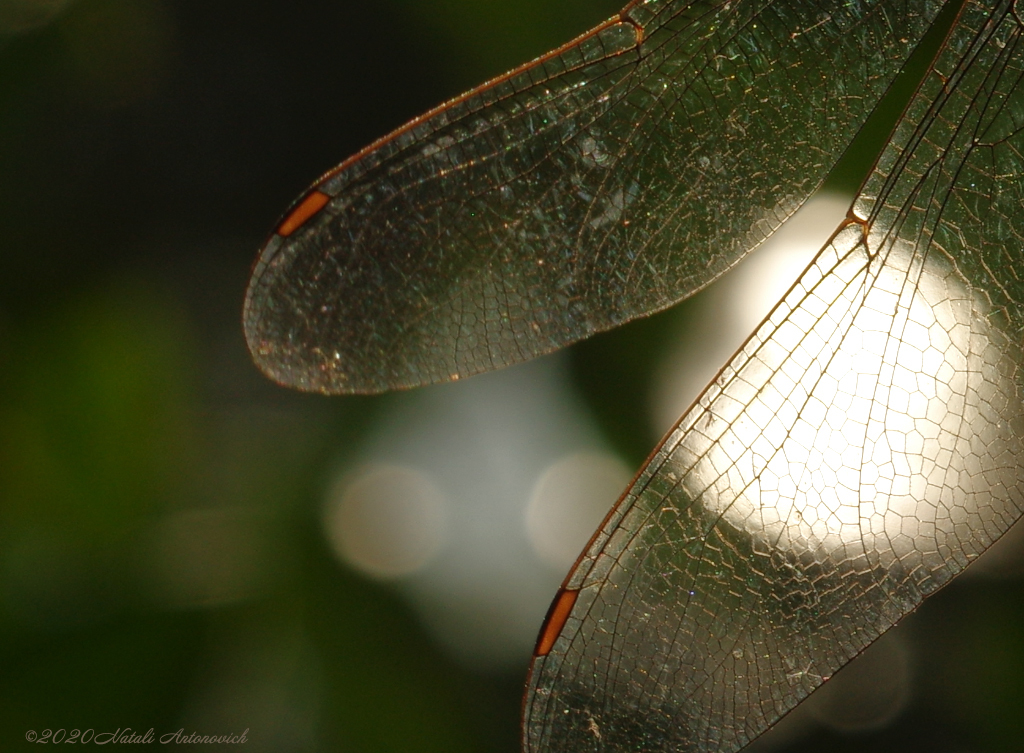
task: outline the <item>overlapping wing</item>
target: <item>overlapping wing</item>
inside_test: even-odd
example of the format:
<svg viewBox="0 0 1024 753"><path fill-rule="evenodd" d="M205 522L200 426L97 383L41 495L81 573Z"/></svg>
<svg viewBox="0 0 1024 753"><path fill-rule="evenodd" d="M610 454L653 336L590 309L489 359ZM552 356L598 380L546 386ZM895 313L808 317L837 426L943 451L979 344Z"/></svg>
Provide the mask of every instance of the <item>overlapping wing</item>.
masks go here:
<svg viewBox="0 0 1024 753"><path fill-rule="evenodd" d="M558 51L430 112L342 164L314 185L272 235L255 264L243 316L250 349L264 372L285 385L326 392L373 392L456 378L522 361L672 304L710 282L769 234L812 193L858 130L936 14L940 2L916 0L718 0L633 0L619 16Z"/></svg>
<svg viewBox="0 0 1024 753"><path fill-rule="evenodd" d="M1015 2L969 3L856 205L859 217L841 229L774 312L674 429L612 513L569 578L533 666L525 709L525 748L530 751L735 751L757 736L991 544L1024 512L1024 282L1024 47Z"/></svg>

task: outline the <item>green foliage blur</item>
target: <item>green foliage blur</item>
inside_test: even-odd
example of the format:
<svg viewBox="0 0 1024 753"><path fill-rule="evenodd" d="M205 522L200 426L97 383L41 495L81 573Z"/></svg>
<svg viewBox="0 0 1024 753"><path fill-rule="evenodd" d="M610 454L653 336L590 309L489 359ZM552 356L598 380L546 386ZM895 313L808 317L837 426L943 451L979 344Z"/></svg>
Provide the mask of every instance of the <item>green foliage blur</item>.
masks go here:
<svg viewBox="0 0 1024 753"><path fill-rule="evenodd" d="M240 326L241 299L256 250L280 213L319 173L422 110L580 33L619 9L610 0L300 0L269 2L174 0L6 0L0 7L0 479L0 751L28 749L26 730L83 729L248 734L247 751L517 751L518 708L525 671L491 675L463 668L434 643L397 592L348 570L331 555L319 526L321 497L334 469L352 454L390 398L327 398L291 393L267 382L249 362ZM1019 579L951 586L914 619L916 696L894 728L852 737L819 733L791 750L1019 751L1024 735L1024 590ZM636 466L653 445L641 415L656 359L688 310L680 309L596 338L574 349L571 361L578 386L613 444Z"/></svg>

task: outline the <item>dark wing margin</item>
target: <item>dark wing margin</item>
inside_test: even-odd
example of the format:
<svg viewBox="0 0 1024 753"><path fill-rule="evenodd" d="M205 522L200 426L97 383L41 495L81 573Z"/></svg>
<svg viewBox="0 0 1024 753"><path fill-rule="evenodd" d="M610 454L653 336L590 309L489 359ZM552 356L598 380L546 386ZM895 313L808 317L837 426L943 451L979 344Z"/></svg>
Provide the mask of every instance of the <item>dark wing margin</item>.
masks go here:
<svg viewBox="0 0 1024 753"><path fill-rule="evenodd" d="M534 659L525 705L525 751L654 751L729 753L758 737L821 683L982 553L1024 514L1024 285L1024 57L1021 22L1011 2L968 3L854 207L855 212L746 345L664 441L605 523L564 585L579 594L546 655Z"/></svg>
<svg viewBox="0 0 1024 753"><path fill-rule="evenodd" d="M616 17L568 45L425 115L353 157L316 183L271 236L254 267L243 314L246 337L257 364L275 381L302 389L332 393L375 392L458 378L522 361L670 305L712 281L773 231L811 195L886 90L942 3L892 0L852 3L835 0L739 0L735 2L634 1Z"/></svg>

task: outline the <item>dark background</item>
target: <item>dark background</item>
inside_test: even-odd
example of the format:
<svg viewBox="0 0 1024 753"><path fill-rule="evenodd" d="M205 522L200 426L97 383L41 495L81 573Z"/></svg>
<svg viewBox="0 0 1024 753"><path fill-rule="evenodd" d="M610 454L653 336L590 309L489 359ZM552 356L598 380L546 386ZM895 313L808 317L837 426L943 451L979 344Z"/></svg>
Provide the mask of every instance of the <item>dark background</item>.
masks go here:
<svg viewBox="0 0 1024 753"><path fill-rule="evenodd" d="M255 252L280 213L316 176L377 137L450 96L565 41L619 9L609 0L455 0L325 1L78 0L50 18L0 10L0 552L0 750L26 749L25 731L64 728L250 731L249 751L514 751L524 669L496 672L468 669L436 645L398 592L347 569L331 555L321 530L319 504L333 466L353 452L392 398L327 398L290 393L266 381L249 362L239 323L242 298ZM846 735L814 729L786 750L873 751L1014 751L1024 746L1024 589L1019 576L965 580L946 589L901 629L910 648L912 683L907 709L886 729ZM575 347L569 361L578 389L612 445L636 468L653 444L643 415L652 369L687 306ZM153 583L147 557L167 539L167 527L196 566L228 562L240 584L231 597L181 606Z"/></svg>

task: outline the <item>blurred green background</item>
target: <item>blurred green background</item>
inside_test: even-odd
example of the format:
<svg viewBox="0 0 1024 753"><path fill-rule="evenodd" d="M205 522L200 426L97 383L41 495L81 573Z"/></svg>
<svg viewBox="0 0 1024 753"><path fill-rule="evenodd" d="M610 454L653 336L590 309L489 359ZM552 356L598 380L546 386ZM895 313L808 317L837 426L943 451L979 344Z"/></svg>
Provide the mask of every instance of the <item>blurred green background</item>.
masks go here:
<svg viewBox="0 0 1024 753"><path fill-rule="evenodd" d="M312 179L364 145L444 99L565 41L619 10L610 0L292 0L288 2L167 0L0 0L0 375L0 750L24 749L26 730L132 728L224 734L249 728L249 751L516 751L520 697L530 649L519 628L494 661L459 648L460 635L432 613L451 612L466 633L501 633L506 590L536 590L517 620L535 631L561 576L553 571L524 585L496 576L483 584L480 606L412 581L374 579L343 563L325 530L325 502L346 472L368 458L388 457L414 418L433 415L416 400L455 401L475 382L382 398L327 398L292 393L267 382L250 364L240 328L241 301L254 254L277 217ZM1024 741L1024 589L1019 568L995 565L990 575L952 584L898 630L909 679L901 713L882 728L843 733L812 722L776 748L791 751L1020 751ZM576 347L537 368L572 394L566 447L600 447L636 470L664 427L648 417L659 370L694 312L711 302L698 300ZM482 488L494 482L477 465L458 468Z"/></svg>

